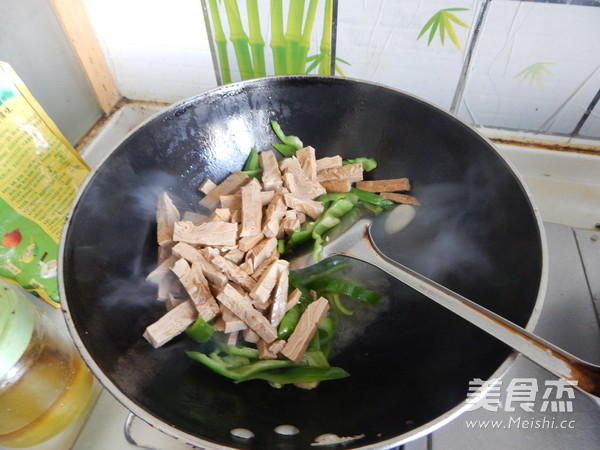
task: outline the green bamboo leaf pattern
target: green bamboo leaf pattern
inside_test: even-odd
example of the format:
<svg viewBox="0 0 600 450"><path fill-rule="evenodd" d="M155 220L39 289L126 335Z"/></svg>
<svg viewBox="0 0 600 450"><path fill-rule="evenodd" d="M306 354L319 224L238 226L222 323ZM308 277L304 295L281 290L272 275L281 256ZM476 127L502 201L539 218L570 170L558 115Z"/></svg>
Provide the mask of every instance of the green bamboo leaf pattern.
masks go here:
<svg viewBox="0 0 600 450"><path fill-rule="evenodd" d="M544 78L548 75L553 75L553 72L549 69L548 65L553 65L556 63L548 62L537 62L527 67L515 75L514 78L519 80L519 85L527 81L531 84L537 84L540 89L543 89L543 84Z"/></svg>
<svg viewBox="0 0 600 450"><path fill-rule="evenodd" d="M307 67L304 73L308 74L318 66L320 65L322 61L326 58L329 60L330 55L325 55L322 53L310 56L306 59L307 63L311 63ZM346 76L343 71L341 67L338 63L341 63L350 66L351 64L343 59L336 57L335 60L336 61L335 65L335 73L343 77Z"/></svg>
<svg viewBox="0 0 600 450"><path fill-rule="evenodd" d="M320 74L329 75L331 70L333 5L333 0L290 0L286 3L281 0L270 0L270 31L271 39L269 45L272 54L273 70L276 75L308 73L315 71ZM218 59L222 82L226 84L232 81L228 48L232 45L241 79L266 76L265 43L262 33L258 0L245 0L247 15L246 22L241 15L238 0L202 0L207 2L212 28L212 34ZM321 4L324 14L321 29L321 41L317 55L308 57L317 10ZM344 76L340 65L349 63L336 57L334 72ZM288 5L286 18L284 18L284 2ZM229 26L229 37L224 30L224 23Z"/></svg>
<svg viewBox="0 0 600 450"><path fill-rule="evenodd" d="M462 27L469 28L468 25L454 14L455 12L468 11L468 8L446 8L439 11L432 16L421 29L417 39L418 41L428 30L429 32L427 45L430 45L437 32L439 35L442 45L444 45L446 35L448 36L457 49L461 50L461 46L455 31L453 23Z"/></svg>
<svg viewBox="0 0 600 450"><path fill-rule="evenodd" d="M227 38L224 32L221 21L216 0L208 0L213 27L214 39L216 44L219 61L221 77L223 83L226 84L231 82L231 78L230 69L227 46Z"/></svg>

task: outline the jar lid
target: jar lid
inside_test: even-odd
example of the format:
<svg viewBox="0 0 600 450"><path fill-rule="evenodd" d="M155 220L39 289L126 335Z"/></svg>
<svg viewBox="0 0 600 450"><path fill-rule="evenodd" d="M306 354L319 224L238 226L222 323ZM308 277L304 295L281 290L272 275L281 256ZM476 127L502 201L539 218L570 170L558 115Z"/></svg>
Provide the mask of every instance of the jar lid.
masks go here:
<svg viewBox="0 0 600 450"><path fill-rule="evenodd" d="M18 292L17 288L6 281L0 278L0 377L3 377L20 359L29 344L33 331L35 318L33 309L24 294Z"/></svg>

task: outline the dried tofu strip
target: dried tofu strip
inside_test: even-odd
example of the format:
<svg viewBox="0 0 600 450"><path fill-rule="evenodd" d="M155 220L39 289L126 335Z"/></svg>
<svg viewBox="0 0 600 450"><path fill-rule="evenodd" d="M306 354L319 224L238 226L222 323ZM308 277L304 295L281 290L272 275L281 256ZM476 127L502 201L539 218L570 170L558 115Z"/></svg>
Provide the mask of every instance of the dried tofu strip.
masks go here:
<svg viewBox="0 0 600 450"><path fill-rule="evenodd" d="M185 259L191 263L197 263L201 269L205 277L210 282L219 287L225 285L228 281L227 277L216 269L202 254L199 250L186 243L180 242L174 246L172 250L174 255Z"/></svg>
<svg viewBox="0 0 600 450"><path fill-rule="evenodd" d="M255 236L261 232L262 216L262 205L260 197L261 187L260 183L255 179L251 179L253 180L241 189L242 203L242 226L240 234L241 237L250 236Z"/></svg>
<svg viewBox="0 0 600 450"><path fill-rule="evenodd" d="M339 155L331 157L324 157L316 160L316 168L317 172L321 171L321 170L333 168L337 167L341 167L343 163L342 157Z"/></svg>
<svg viewBox="0 0 600 450"><path fill-rule="evenodd" d="M287 210L287 206L283 196L288 190L284 188L280 188L276 193L266 209L263 228L262 229L263 236L270 238L274 237L281 238L283 234L283 230L281 224Z"/></svg>
<svg viewBox="0 0 600 450"><path fill-rule="evenodd" d="M295 362L299 362L315 332L318 325L330 308L328 300L322 297L308 305L300 318L296 327L287 341L286 345L281 352L287 358Z"/></svg>
<svg viewBox="0 0 600 450"><path fill-rule="evenodd" d="M295 210L305 214L311 218L316 219L323 213L324 207L322 203L318 201L310 199L304 196L290 193L291 194L284 194L284 199L287 206Z"/></svg>
<svg viewBox="0 0 600 450"><path fill-rule="evenodd" d="M249 182L250 178L245 174L240 171L235 171L219 184L211 189L209 191L200 201L199 204L212 211L219 203L221 196L231 194L236 192Z"/></svg>
<svg viewBox="0 0 600 450"><path fill-rule="evenodd" d="M215 318L220 312L219 308L215 300L210 291L208 283L197 264L192 268L184 259L179 259L172 269L177 276L186 290L198 312L203 319L208 322Z"/></svg>
<svg viewBox="0 0 600 450"><path fill-rule="evenodd" d="M363 180L363 167L361 163L355 163L351 164L343 165L341 167L337 167L321 170L317 172L318 181L321 182L332 181L344 179L348 179L352 182L358 182Z"/></svg>
<svg viewBox="0 0 600 450"><path fill-rule="evenodd" d="M196 320L198 313L192 301L189 300L182 303L168 312L155 322L147 327L143 335L153 347L157 348L163 345L181 333Z"/></svg>
<svg viewBox="0 0 600 450"><path fill-rule="evenodd" d="M292 308L297 304L299 303L301 296L301 291L297 288L296 288L290 293L289 293L286 305L285 312L289 311Z"/></svg>
<svg viewBox="0 0 600 450"><path fill-rule="evenodd" d="M234 247L237 241L238 227L236 223L220 222L206 222L196 225L188 221L180 221L174 223L173 240L190 244L209 246L229 246Z"/></svg>
<svg viewBox="0 0 600 450"><path fill-rule="evenodd" d="M326 193L325 189L320 184L318 181L308 178L298 159L294 156L292 156L283 160L280 164L281 171L282 169L284 185L291 193L302 195L312 199Z"/></svg>
<svg viewBox="0 0 600 450"><path fill-rule="evenodd" d="M245 252L240 249L239 248L234 248L229 250L223 254L223 257L228 260L239 266L244 259L245 257Z"/></svg>
<svg viewBox="0 0 600 450"><path fill-rule="evenodd" d="M237 265L220 255L215 255L210 261L213 265L229 279L244 288L245 290L249 291L256 285L256 281L249 276L248 273L243 270Z"/></svg>
<svg viewBox="0 0 600 450"><path fill-rule="evenodd" d="M246 260L250 265L250 273L253 273L260 264L272 255L277 248L277 238L265 238L258 244L248 251L246 255Z"/></svg>
<svg viewBox="0 0 600 450"><path fill-rule="evenodd" d="M207 178L199 185L198 190L199 190L206 195L207 194L211 191L217 186L213 181L208 178Z"/></svg>
<svg viewBox="0 0 600 450"><path fill-rule="evenodd" d="M260 233L255 235L242 237L238 242L238 249L242 251L242 252L246 252L250 250L259 244L265 238L264 234Z"/></svg>
<svg viewBox="0 0 600 450"><path fill-rule="evenodd" d="M259 153L259 157L260 165L263 170L262 176L263 188L267 191L275 191L283 186L283 182L279 168L279 164L274 152L270 150Z"/></svg>
<svg viewBox="0 0 600 450"><path fill-rule="evenodd" d="M182 215L181 220L190 221L195 225L196 225L203 222L209 221L209 219L206 215L191 211L187 211Z"/></svg>
<svg viewBox="0 0 600 450"><path fill-rule="evenodd" d="M221 207L226 208L233 210L242 210L242 198L241 194L232 194L230 195L225 195L220 197L220 203ZM262 190L260 194L261 205L264 206L268 204L272 199L275 191L268 191Z"/></svg>
<svg viewBox="0 0 600 450"><path fill-rule="evenodd" d="M146 276L146 280L150 282L155 284L159 284L162 279L168 274L171 268L175 263L177 261L177 257L171 254L168 258L164 260L151 272Z"/></svg>
<svg viewBox="0 0 600 450"><path fill-rule="evenodd" d="M158 200L156 217L157 219L157 241L159 246L168 246L172 245L174 224L180 220L180 213L166 192L164 192L159 196Z"/></svg>
<svg viewBox="0 0 600 450"><path fill-rule="evenodd" d="M230 333L247 330L248 328L247 324L233 313L230 309L221 304L221 316L224 322L224 326L223 333Z"/></svg>
<svg viewBox="0 0 600 450"><path fill-rule="evenodd" d="M285 235L289 237L294 233L296 229L300 227L301 223L297 213L295 210L287 210L281 223L281 227Z"/></svg>
<svg viewBox="0 0 600 450"><path fill-rule="evenodd" d="M213 222L217 221L226 222L232 222L231 217L232 219L232 214L230 209L228 208L216 208L212 215L208 218L208 221Z"/></svg>
<svg viewBox="0 0 600 450"><path fill-rule="evenodd" d="M286 342L282 340L277 340L269 344L263 340L259 340L257 343L257 348L259 352L259 359L277 359Z"/></svg>
<svg viewBox="0 0 600 450"><path fill-rule="evenodd" d="M382 192L381 191L380 196L396 203L404 204L408 204L416 206L420 206L420 203L417 198L411 195L398 193Z"/></svg>
<svg viewBox="0 0 600 450"><path fill-rule="evenodd" d="M388 192L406 191L410 191L411 188L410 183L408 178L397 178L393 179L385 179L377 180L361 181L356 183L356 187L362 190L375 193Z"/></svg>
<svg viewBox="0 0 600 450"><path fill-rule="evenodd" d="M250 296L255 304L262 309L266 309L272 292L276 285L281 271L283 267L287 268L290 263L284 260L275 260L263 273L249 293Z"/></svg>
<svg viewBox="0 0 600 450"><path fill-rule="evenodd" d="M264 340L268 343L273 342L277 337L277 333L275 329L264 316L264 315L253 307L249 297L243 295L236 290L231 284L227 284L223 288L220 294L217 295L217 300L228 308L238 317L242 320Z"/></svg>
<svg viewBox="0 0 600 450"><path fill-rule="evenodd" d="M296 152L296 156L307 178L313 182L317 182L317 169L315 153L315 148L308 146L300 149Z"/></svg>
<svg viewBox="0 0 600 450"><path fill-rule="evenodd" d="M289 279L289 265L280 265L279 268L278 278L272 294L272 299L270 317L270 322L274 327L278 326L286 312L288 299Z"/></svg>
<svg viewBox="0 0 600 450"><path fill-rule="evenodd" d="M342 180L321 181L321 185L326 189L327 193L341 193L350 192L352 185L350 179L344 179Z"/></svg>

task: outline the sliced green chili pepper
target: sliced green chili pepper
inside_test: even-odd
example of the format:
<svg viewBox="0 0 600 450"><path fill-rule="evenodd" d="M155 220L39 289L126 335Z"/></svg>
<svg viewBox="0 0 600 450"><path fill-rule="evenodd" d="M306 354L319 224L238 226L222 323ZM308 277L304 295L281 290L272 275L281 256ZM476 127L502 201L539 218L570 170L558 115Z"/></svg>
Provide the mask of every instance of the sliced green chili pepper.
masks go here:
<svg viewBox="0 0 600 450"><path fill-rule="evenodd" d="M312 301L312 297L308 288L307 288L298 272L294 271L289 271L288 282L292 290L297 288L301 291L300 305L302 305L302 311Z"/></svg>
<svg viewBox="0 0 600 450"><path fill-rule="evenodd" d="M300 318L302 312L300 304L296 304L296 305L286 312L280 323L278 327L278 339L287 339L291 335L295 328Z"/></svg>
<svg viewBox="0 0 600 450"><path fill-rule="evenodd" d="M218 348L223 352L229 355L236 356L240 356L245 357L249 359L259 359L259 353L257 349L251 347L241 346L232 346L224 344L217 344Z"/></svg>
<svg viewBox="0 0 600 450"><path fill-rule="evenodd" d="M260 169L260 166L259 155L257 151L256 147L252 147L252 148L247 159L245 164L242 170L245 171L249 171L253 170Z"/></svg>
<svg viewBox="0 0 600 450"><path fill-rule="evenodd" d="M375 206L379 206L385 208L389 208L394 207L397 205L390 200L384 198L377 194L365 191L352 187L350 192L354 194L362 201L370 204Z"/></svg>
<svg viewBox="0 0 600 450"><path fill-rule="evenodd" d="M186 329L186 334L197 342L202 343L207 342L214 335L214 330L212 326L208 323L199 315L195 322Z"/></svg>
<svg viewBox="0 0 600 450"><path fill-rule="evenodd" d="M289 157L294 156L296 152L296 148L293 146L287 144L273 143L272 142L273 147L283 156L285 157Z"/></svg>
<svg viewBox="0 0 600 450"><path fill-rule="evenodd" d="M293 233L288 240L288 243L291 247L302 243L306 241L311 237L314 226L314 222L307 222L304 226Z"/></svg>
<svg viewBox="0 0 600 450"><path fill-rule="evenodd" d="M326 297L329 301L332 308L340 314L348 316L353 315L353 311L349 309L344 306L338 293L329 293Z"/></svg>
<svg viewBox="0 0 600 450"><path fill-rule="evenodd" d="M363 157L359 157L359 158L344 160L343 163L345 166L346 164L361 163L363 167L363 169L367 172L369 172L373 170L377 167L377 161L372 158Z"/></svg>
<svg viewBox="0 0 600 450"><path fill-rule="evenodd" d="M363 288L351 282L333 278L324 278L315 281L308 287L318 292L338 293L372 305L375 305L381 298L381 294Z"/></svg>
<svg viewBox="0 0 600 450"><path fill-rule="evenodd" d="M333 202L340 199L346 199L350 201L355 204L358 199L355 195L349 192L342 193L333 193L323 194L316 199L325 205L330 202Z"/></svg>
<svg viewBox="0 0 600 450"><path fill-rule="evenodd" d="M348 264L337 258L329 258L314 265L304 269L300 272L293 272L300 277L301 284L308 285L317 280L325 277L329 277L335 273L340 271L349 266Z"/></svg>
<svg viewBox="0 0 600 450"><path fill-rule="evenodd" d="M371 212L376 215L380 213L385 209L380 206L374 205L370 203L361 201L360 201L356 204L357 208L363 209Z"/></svg>
<svg viewBox="0 0 600 450"><path fill-rule="evenodd" d="M323 212L316 221L312 231L312 237L320 236L328 230L340 223L340 218L352 209L354 205L351 201L345 198L339 198L331 203Z"/></svg>
<svg viewBox="0 0 600 450"><path fill-rule="evenodd" d="M299 364L308 366L313 367L330 367L329 363L325 355L320 351L316 350L309 350L304 353Z"/></svg>
<svg viewBox="0 0 600 450"><path fill-rule="evenodd" d="M259 178L262 176L263 172L262 168L258 168L260 169L246 170L242 170L242 174L243 173L249 177L252 178Z"/></svg>
<svg viewBox="0 0 600 450"><path fill-rule="evenodd" d="M186 354L196 361L201 363L218 374L237 381L243 381L246 379L253 379L254 376L264 371L294 366L294 362L287 360L262 360L239 366L231 369L224 360L214 353L209 356L200 352L187 351Z"/></svg>
<svg viewBox="0 0 600 450"><path fill-rule="evenodd" d="M294 148L295 150L302 149L303 145L302 141L296 136L290 135L288 136L284 134L279 124L275 121L271 120L270 123L273 130L280 141L284 144Z"/></svg>
<svg viewBox="0 0 600 450"><path fill-rule="evenodd" d="M319 324L318 327L318 331L320 338L320 349L324 356L328 357L331 350L331 344L337 328L337 319L335 315L331 314L327 314Z"/></svg>
<svg viewBox="0 0 600 450"><path fill-rule="evenodd" d="M312 257L313 261L319 261L320 259L323 247L323 240L322 236L318 235L314 237L314 241L312 253Z"/></svg>
<svg viewBox="0 0 600 450"><path fill-rule="evenodd" d="M341 368L337 367L329 367L325 368L317 367L292 367L292 368L276 371L262 371L237 381L245 381L253 379L261 379L279 385L302 383L307 383L324 381L344 378L349 376L350 374Z"/></svg>
<svg viewBox="0 0 600 450"><path fill-rule="evenodd" d="M286 243L285 239L278 239L277 244L277 251L281 254L285 253L286 251Z"/></svg>

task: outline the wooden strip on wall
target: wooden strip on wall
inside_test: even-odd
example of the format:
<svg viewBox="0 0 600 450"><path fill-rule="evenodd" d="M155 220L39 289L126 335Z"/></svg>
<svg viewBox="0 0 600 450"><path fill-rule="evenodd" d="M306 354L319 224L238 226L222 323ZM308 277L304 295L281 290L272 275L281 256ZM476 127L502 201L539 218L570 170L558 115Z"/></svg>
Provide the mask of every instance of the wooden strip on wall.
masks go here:
<svg viewBox="0 0 600 450"><path fill-rule="evenodd" d="M104 113L109 113L121 98L98 42L86 13L82 0L51 0L54 9L78 57L86 75L94 91L100 107Z"/></svg>

